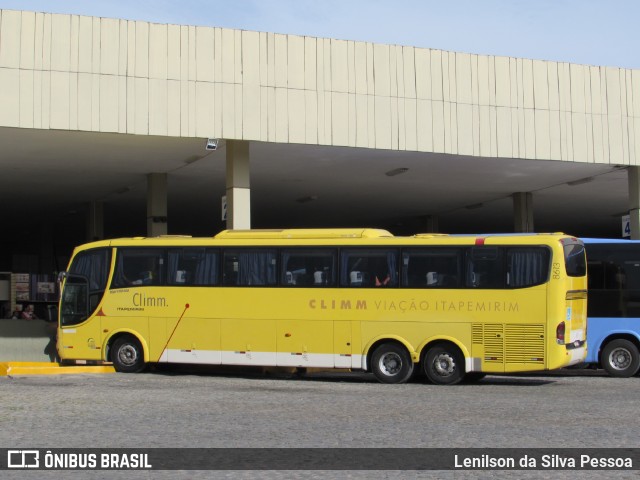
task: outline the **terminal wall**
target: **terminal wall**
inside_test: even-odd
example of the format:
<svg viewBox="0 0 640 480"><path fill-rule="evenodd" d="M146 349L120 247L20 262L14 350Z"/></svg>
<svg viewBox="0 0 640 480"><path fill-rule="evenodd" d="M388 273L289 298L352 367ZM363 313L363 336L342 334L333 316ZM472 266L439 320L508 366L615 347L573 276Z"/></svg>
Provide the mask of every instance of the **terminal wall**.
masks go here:
<svg viewBox="0 0 640 480"><path fill-rule="evenodd" d="M53 362L58 360L55 343L57 323L42 320L0 319L0 362L18 361L37 362Z"/></svg>
<svg viewBox="0 0 640 480"><path fill-rule="evenodd" d="M640 70L450 52L423 48L206 27L172 25L94 17L0 10L0 126L187 137L207 137L274 142L363 147L490 157L527 158L633 165L640 165Z"/></svg>

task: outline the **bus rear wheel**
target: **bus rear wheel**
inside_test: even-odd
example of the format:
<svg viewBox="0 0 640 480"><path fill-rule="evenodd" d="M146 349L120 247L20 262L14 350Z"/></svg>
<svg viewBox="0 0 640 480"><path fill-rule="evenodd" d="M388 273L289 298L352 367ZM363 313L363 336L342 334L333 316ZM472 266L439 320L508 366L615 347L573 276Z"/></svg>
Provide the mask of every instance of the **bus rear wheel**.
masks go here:
<svg viewBox="0 0 640 480"><path fill-rule="evenodd" d="M394 384L404 383L411 377L413 370L413 363L406 349L396 344L390 343L379 345L372 354L371 367L372 371L378 380L383 383Z"/></svg>
<svg viewBox="0 0 640 480"><path fill-rule="evenodd" d="M127 335L117 339L114 343L111 349L111 353L110 357L116 371L126 373L137 373L141 371L145 368L144 355L140 342L133 336Z"/></svg>
<svg viewBox="0 0 640 480"><path fill-rule="evenodd" d="M435 384L450 385L456 384L461 382L465 376L464 359L463 355L455 345L448 343L440 343L430 348L425 355L423 362L423 368L428 378Z"/></svg>
<svg viewBox="0 0 640 480"><path fill-rule="evenodd" d="M617 339L608 343L604 348L602 352L601 362L603 367L610 375L618 377L630 377L637 373L640 367L640 355L638 349L635 344L628 340L622 339Z"/></svg>

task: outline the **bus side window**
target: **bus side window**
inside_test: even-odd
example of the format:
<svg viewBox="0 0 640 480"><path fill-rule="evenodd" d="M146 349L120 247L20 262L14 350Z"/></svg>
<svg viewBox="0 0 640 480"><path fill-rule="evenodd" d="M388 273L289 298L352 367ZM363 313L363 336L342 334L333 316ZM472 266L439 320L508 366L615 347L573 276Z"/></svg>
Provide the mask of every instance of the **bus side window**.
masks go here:
<svg viewBox="0 0 640 480"><path fill-rule="evenodd" d="M238 250L228 250L224 252L224 285L253 286L264 286L276 284L276 251L271 249L240 249Z"/></svg>
<svg viewBox="0 0 640 480"><path fill-rule="evenodd" d="M601 261L588 261L588 290L597 289L601 289L605 288L605 264Z"/></svg>
<svg viewBox="0 0 640 480"><path fill-rule="evenodd" d="M640 260L633 260L637 254L635 245L624 245L590 244L587 249L588 263L587 262L589 287L588 316L595 317L611 317L620 318L640 316Z"/></svg>
<svg viewBox="0 0 640 480"><path fill-rule="evenodd" d="M283 250L281 256L281 284L284 286L305 286L310 287L331 286L335 286L335 273L334 275L336 254L334 249L293 249L291 250Z"/></svg>
<svg viewBox="0 0 640 480"><path fill-rule="evenodd" d="M112 282L111 288L124 288L132 286L149 285L161 285L164 283L165 269L164 260L165 254L163 249L151 248L123 248L118 250L117 256L116 268Z"/></svg>
<svg viewBox="0 0 640 480"><path fill-rule="evenodd" d="M549 272L549 263L550 253L548 249L543 247L518 247L507 249L507 286L511 288L522 288L542 284L548 280Z"/></svg>
<svg viewBox="0 0 640 480"><path fill-rule="evenodd" d="M168 279L167 283L170 285L195 285L212 286L218 284L217 277L218 255L217 250L209 249L188 247L183 249L173 249L168 252Z"/></svg>
<svg viewBox="0 0 640 480"><path fill-rule="evenodd" d="M237 258L230 256L225 255L224 259L223 272L223 285L230 286L234 286L238 285L238 276L239 262Z"/></svg>
<svg viewBox="0 0 640 480"><path fill-rule="evenodd" d="M389 287L398 285L398 252L394 249L364 249L353 249L343 250L341 261L341 285L351 287Z"/></svg>
<svg viewBox="0 0 640 480"><path fill-rule="evenodd" d="M503 253L502 249L495 247L473 247L468 251L467 258L467 262L466 283L468 287L475 288L504 288L506 281L506 273L504 270L502 259Z"/></svg>
<svg viewBox="0 0 640 480"><path fill-rule="evenodd" d="M458 288L460 275L460 253L459 249L444 248L424 248L407 250L403 251L403 285L410 288Z"/></svg>

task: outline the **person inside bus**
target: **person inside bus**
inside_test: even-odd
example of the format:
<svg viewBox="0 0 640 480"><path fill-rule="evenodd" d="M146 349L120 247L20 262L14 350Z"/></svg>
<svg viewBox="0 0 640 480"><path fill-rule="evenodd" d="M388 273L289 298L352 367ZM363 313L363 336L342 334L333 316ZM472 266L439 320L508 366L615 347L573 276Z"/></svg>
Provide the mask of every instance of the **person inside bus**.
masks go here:
<svg viewBox="0 0 640 480"><path fill-rule="evenodd" d="M391 275L387 263L386 259L378 259L375 263L374 275L375 287L387 286L391 283Z"/></svg>
<svg viewBox="0 0 640 480"><path fill-rule="evenodd" d="M391 279L391 277L389 273L385 275L375 276L375 286L379 287L380 286L386 286L390 283Z"/></svg>
<svg viewBox="0 0 640 480"><path fill-rule="evenodd" d="M155 276L153 271L152 270L148 270L148 271L141 272L139 275L140 279L139 280L140 284L146 285L150 285L155 282L154 281Z"/></svg>
<svg viewBox="0 0 640 480"><path fill-rule="evenodd" d="M145 270L138 273L134 275L134 279L132 280L123 274L123 278L127 285L152 285L157 277L157 276L153 270Z"/></svg>

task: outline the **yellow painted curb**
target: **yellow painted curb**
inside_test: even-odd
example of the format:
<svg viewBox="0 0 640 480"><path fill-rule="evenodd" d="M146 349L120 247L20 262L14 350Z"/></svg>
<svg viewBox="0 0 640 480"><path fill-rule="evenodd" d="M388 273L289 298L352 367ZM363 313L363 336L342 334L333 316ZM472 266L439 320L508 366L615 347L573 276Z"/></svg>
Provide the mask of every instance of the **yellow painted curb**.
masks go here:
<svg viewBox="0 0 640 480"><path fill-rule="evenodd" d="M61 365L57 363L37 362L0 362L0 376L17 375L52 375L69 374L90 373L94 374L101 373L115 373L115 369L111 366L70 365Z"/></svg>

